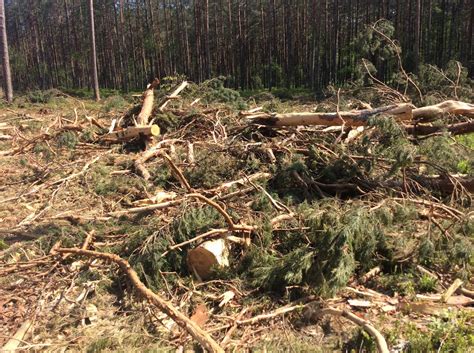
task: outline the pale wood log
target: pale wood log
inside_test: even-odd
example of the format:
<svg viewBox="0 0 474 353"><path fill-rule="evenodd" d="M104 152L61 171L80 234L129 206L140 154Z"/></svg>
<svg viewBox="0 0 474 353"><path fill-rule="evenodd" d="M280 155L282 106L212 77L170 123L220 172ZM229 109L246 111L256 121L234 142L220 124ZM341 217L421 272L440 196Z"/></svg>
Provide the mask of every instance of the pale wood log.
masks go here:
<svg viewBox="0 0 474 353"><path fill-rule="evenodd" d="M185 89L188 84L188 82L187 81L183 81L169 96L165 97L165 100L160 104L159 109L162 113L164 110L164 109L168 104L171 100L176 99L181 91Z"/></svg>
<svg viewBox="0 0 474 353"><path fill-rule="evenodd" d="M112 132L102 136L101 140L109 142L122 142L129 141L137 137L152 137L160 135L160 129L158 125L152 125L150 126L134 126L121 130Z"/></svg>
<svg viewBox="0 0 474 353"><path fill-rule="evenodd" d="M408 104L401 104L399 105L393 105L372 109L345 112L315 113L308 112L298 113L290 113L270 115L268 114L259 114L247 117L254 123L279 127L284 126L313 125L319 125L332 126L336 125L357 126L362 126L367 125L369 118L378 114L382 114L392 116L402 121L408 121L412 120L412 106Z"/></svg>
<svg viewBox="0 0 474 353"><path fill-rule="evenodd" d="M159 79L155 79L147 88L143 95L143 101L142 108L137 118L137 126L144 126L148 125L148 121L153 109L154 94L154 90L159 83Z"/></svg>
<svg viewBox="0 0 474 353"><path fill-rule="evenodd" d="M92 251L72 248L71 249L61 248L56 251L60 253L81 255L113 262L119 266L121 270L125 273L136 290L147 300L156 306L173 320L178 325L188 333L202 345L202 347L210 352L224 353L224 351L212 337L197 324L184 315L169 302L146 287L128 262L115 254Z"/></svg>
<svg viewBox="0 0 474 353"><path fill-rule="evenodd" d="M469 117L474 117L474 104L459 101L450 100L434 105L413 109L413 117L415 120L426 119L435 119L444 116L445 114L462 115Z"/></svg>
<svg viewBox="0 0 474 353"><path fill-rule="evenodd" d="M474 117L474 104L450 100L435 105L418 108L414 108L409 104L403 104L386 106L373 109L358 110L343 112L315 113L310 112L277 114L267 114L265 113L252 115L247 118L254 123L279 127L284 126L315 125L336 126L340 125L351 126L363 126L367 125L369 118L377 114L381 114L394 117L400 121L423 121L436 119L442 117L447 114L462 115L469 117Z"/></svg>

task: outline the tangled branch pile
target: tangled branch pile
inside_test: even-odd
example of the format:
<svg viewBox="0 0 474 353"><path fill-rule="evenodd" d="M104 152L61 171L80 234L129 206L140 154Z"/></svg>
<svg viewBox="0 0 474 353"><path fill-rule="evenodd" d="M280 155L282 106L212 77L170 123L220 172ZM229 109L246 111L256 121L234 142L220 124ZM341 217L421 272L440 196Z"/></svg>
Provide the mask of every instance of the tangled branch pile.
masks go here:
<svg viewBox="0 0 474 353"><path fill-rule="evenodd" d="M377 314L390 312L392 322L417 300L442 307L473 304L464 295L472 295L474 220L472 210L473 174L472 137L454 138L456 134L472 132L474 105L453 101L416 109L387 95L385 105L375 109L343 92L315 106L312 102L285 103L269 95L259 108L255 97L246 101L216 79L199 86L192 84L175 85L181 93L166 95L174 85L162 84L159 99L154 98L155 81L145 93L143 103L123 113L94 112L80 105L70 117L41 112L34 116L12 111L4 126L11 138L3 142L1 153L5 179L1 194L2 241L0 295L5 315L5 331L0 338L11 337L23 321L35 322L31 345L60 341L52 332L53 328L73 343L84 344L73 328L79 326L84 330L91 325L90 300L102 305L116 295L115 311L97 319L110 322L112 316L141 321L150 339L159 339L164 346L185 346L190 339L176 330L155 304L210 351L219 351L228 347L251 347L264 341L265 328L258 325L268 319L279 329L287 323L277 319L283 315L290 317L295 334L306 335L304 329L327 314L345 317L373 335L379 349L385 352L386 344L379 332L362 317L377 323ZM107 259L117 262L148 302L127 296L133 292L114 266L105 265ZM460 294L437 297L426 292L445 293L455 278L461 279ZM353 299L360 295L372 302L363 305ZM59 322L50 321L56 312L63 317ZM155 291L157 299L142 289ZM304 308L303 318L295 312ZM88 255L84 259L72 254ZM349 311L357 310L360 318Z"/></svg>

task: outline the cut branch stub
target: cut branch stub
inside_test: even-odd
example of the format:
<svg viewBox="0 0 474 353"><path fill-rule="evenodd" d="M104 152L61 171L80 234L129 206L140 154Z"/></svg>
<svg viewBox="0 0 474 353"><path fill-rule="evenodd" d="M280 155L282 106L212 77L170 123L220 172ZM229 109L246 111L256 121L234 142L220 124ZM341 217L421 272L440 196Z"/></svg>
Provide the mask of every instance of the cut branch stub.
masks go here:
<svg viewBox="0 0 474 353"><path fill-rule="evenodd" d="M226 240L222 238L206 241L188 252L187 259L188 266L191 272L195 273L200 279L205 280L211 277L213 268L221 268L229 266L229 246Z"/></svg>

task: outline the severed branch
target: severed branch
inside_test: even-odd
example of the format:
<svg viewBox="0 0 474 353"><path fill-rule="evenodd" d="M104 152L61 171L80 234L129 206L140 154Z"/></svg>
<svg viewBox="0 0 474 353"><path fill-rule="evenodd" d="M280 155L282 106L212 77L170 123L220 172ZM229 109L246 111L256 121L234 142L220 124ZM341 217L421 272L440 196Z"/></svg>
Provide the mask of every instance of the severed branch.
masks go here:
<svg viewBox="0 0 474 353"><path fill-rule="evenodd" d="M163 112L165 107L167 106L170 101L177 98L180 92L186 88L188 84L188 82L187 81L183 81L170 95L165 97L165 100L159 105L159 109L162 113Z"/></svg>
<svg viewBox="0 0 474 353"><path fill-rule="evenodd" d="M396 117L403 121L412 121L412 106L408 104L402 104L398 105L391 105L372 109L358 110L343 112L315 113L309 112L300 113L270 114L263 113L247 117L253 123L278 127L285 126L312 125L339 126L344 124L347 126L364 126L368 124L369 118L379 114L383 114Z"/></svg>
<svg viewBox="0 0 474 353"><path fill-rule="evenodd" d="M135 138L139 137L143 137L150 138L158 136L160 133L160 129L158 125L153 125L149 126L139 126L129 127L125 129L111 132L107 134L102 136L100 140L105 142L114 143L119 143L129 141Z"/></svg>
<svg viewBox="0 0 474 353"><path fill-rule="evenodd" d="M386 341L382 334L369 322L357 316L351 312L347 310L343 310L332 308L324 308L319 310L318 315L324 315L329 314L335 316L340 316L345 318L360 326L374 338L376 342L377 346L379 352L384 353L388 353L390 352Z"/></svg>
<svg viewBox="0 0 474 353"><path fill-rule="evenodd" d="M197 324L179 311L170 303L157 294L152 291L143 284L136 273L127 261L115 254L98 252L73 248L61 248L56 251L63 254L72 254L90 257L112 262L118 265L122 271L126 274L132 284L139 293L147 300L157 307L167 315L202 345L202 347L210 352L216 352L223 353L224 351L214 339Z"/></svg>
<svg viewBox="0 0 474 353"><path fill-rule="evenodd" d="M252 123L278 127L285 126L312 125L339 126L344 124L347 126L363 126L367 125L370 117L380 114L394 117L400 121L430 121L442 117L447 114L458 115L463 115L469 117L474 117L474 104L450 100L435 105L419 108L414 108L409 104L403 104L386 106L373 109L357 110L344 112L316 113L309 112L299 113L271 114L263 113L250 116L248 118Z"/></svg>

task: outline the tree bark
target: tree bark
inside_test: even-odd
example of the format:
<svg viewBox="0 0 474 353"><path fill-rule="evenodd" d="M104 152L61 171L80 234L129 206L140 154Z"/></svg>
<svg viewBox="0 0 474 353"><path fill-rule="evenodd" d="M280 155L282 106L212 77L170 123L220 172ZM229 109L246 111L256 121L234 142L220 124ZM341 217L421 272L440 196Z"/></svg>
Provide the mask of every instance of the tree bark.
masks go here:
<svg viewBox="0 0 474 353"><path fill-rule="evenodd" d="M93 0L89 0L90 20L91 45L91 59L93 82L92 81L94 92L95 100L98 101L100 100L100 96L98 79L97 62L96 48L95 31L94 17Z"/></svg>
<svg viewBox="0 0 474 353"><path fill-rule="evenodd" d="M13 98L13 90L12 85L10 65L9 60L8 45L6 27L4 0L0 0L0 43L2 54L3 71L5 92L6 94L6 98L8 102L12 102Z"/></svg>

